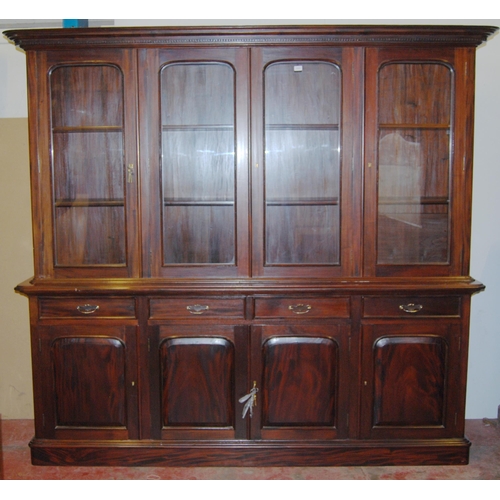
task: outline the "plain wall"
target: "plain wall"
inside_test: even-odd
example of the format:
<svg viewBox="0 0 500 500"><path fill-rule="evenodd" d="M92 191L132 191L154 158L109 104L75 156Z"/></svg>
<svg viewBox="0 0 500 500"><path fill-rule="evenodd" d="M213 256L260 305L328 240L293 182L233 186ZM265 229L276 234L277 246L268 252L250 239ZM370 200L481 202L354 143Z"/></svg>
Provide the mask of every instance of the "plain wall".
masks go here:
<svg viewBox="0 0 500 500"><path fill-rule="evenodd" d="M30 203L27 121L25 55L0 36L0 412L4 419L33 418L32 390L30 360L28 303L26 298L14 293L14 287L33 274ZM477 50L477 79L474 168L474 189L471 275L486 284L486 291L473 298L471 325L470 355L466 418L496 417L500 398L500 322L495 318L500 298L500 150L500 36L498 35ZM468 24L500 26L500 19L478 20L376 20L292 20L224 20L115 20L115 25L168 25L315 24Z"/></svg>

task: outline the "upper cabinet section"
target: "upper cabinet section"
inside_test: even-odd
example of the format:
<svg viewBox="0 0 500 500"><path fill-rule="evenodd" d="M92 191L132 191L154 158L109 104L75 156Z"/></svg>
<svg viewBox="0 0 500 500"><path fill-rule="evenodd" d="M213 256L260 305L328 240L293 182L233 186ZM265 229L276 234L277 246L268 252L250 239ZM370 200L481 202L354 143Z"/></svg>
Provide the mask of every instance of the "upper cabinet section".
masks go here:
<svg viewBox="0 0 500 500"><path fill-rule="evenodd" d="M245 49L224 48L139 50L140 65L143 69L139 83L143 100L140 117L141 160L143 179L143 200L149 200L143 210L144 222L143 229L149 250L143 254L145 275L159 277L233 277L249 275L249 250L247 241L249 232L248 177L248 55Z"/></svg>
<svg viewBox="0 0 500 500"><path fill-rule="evenodd" d="M37 175L33 178L35 234L35 252L40 256L36 260L38 275L46 277L128 277L138 274L137 193L137 162L135 150L136 127L135 122L135 65L130 51L88 51L77 54L73 53L45 52L36 54L38 73L32 76L38 84L29 99L36 98L38 115L30 115L31 136L37 147L32 152L32 163L38 163ZM42 240L51 244L38 244Z"/></svg>
<svg viewBox="0 0 500 500"><path fill-rule="evenodd" d="M436 62L391 62L380 68L378 75L378 214L377 264L448 264L450 256L450 156L453 137L451 127L454 88L452 67Z"/></svg>
<svg viewBox="0 0 500 500"><path fill-rule="evenodd" d="M125 199L124 136L124 105L123 74L117 66L94 64L90 65L62 65L54 68L49 75L50 96L53 188L54 194L53 205L55 250L54 260L57 267L63 266L126 265L125 238L126 234ZM96 240L100 240L99 246L91 243Z"/></svg>
<svg viewBox="0 0 500 500"><path fill-rule="evenodd" d="M473 101L467 98L468 88L473 82L474 59L472 53L459 49L394 50L369 49L367 53L365 143L366 166L365 203L365 272L381 276L441 276L466 274L468 265L464 236L470 232L469 224L471 179L471 136L473 116Z"/></svg>
<svg viewBox="0 0 500 500"><path fill-rule="evenodd" d="M344 123L361 125L352 103L356 87L350 77L356 60L351 52L338 48L304 47L298 48L257 48L252 51L252 109L253 127L252 160L253 212L253 275L275 277L279 276L328 277L352 274L353 255L350 251L348 231L356 225L354 208L360 200L360 191L353 186L350 158L356 154L353 150L354 137L344 131Z"/></svg>
<svg viewBox="0 0 500 500"><path fill-rule="evenodd" d="M74 278L257 279L319 279L467 276L469 264L474 76L475 51L497 28L456 26L264 26L260 27L126 28L9 31L6 35L27 51L30 101L30 129L36 278L65 279Z"/></svg>

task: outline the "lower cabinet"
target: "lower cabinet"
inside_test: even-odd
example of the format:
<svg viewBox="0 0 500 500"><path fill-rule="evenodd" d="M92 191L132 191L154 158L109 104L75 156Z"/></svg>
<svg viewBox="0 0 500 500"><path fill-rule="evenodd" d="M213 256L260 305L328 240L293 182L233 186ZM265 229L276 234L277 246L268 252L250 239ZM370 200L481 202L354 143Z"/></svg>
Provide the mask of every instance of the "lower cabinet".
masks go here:
<svg viewBox="0 0 500 500"><path fill-rule="evenodd" d="M247 386L247 363L245 356L248 339L246 327L236 327L225 325L209 325L203 323L191 325L164 325L151 327L150 361L153 415L154 437L160 439L243 439L247 437L246 424L241 417L238 401L238 395L243 395Z"/></svg>
<svg viewBox="0 0 500 500"><path fill-rule="evenodd" d="M363 325L363 333L361 433L364 438L395 439L447 438L456 436L463 432L464 395L459 389L464 375L461 369L461 322L441 320L427 321L419 320Z"/></svg>
<svg viewBox="0 0 500 500"><path fill-rule="evenodd" d="M348 328L343 325L287 325L245 326L213 325L201 323L196 325L172 324L152 327L151 372L153 405L157 410L155 438L168 439L331 439L346 436L346 417L348 406Z"/></svg>
<svg viewBox="0 0 500 500"><path fill-rule="evenodd" d="M36 327L33 355L36 361L34 376L35 402L37 436L44 439L121 440L138 438L137 366L136 351L137 328L133 326L105 325L88 322L84 324L50 324Z"/></svg>
<svg viewBox="0 0 500 500"><path fill-rule="evenodd" d="M31 444L33 464L139 465L294 465L467 464L469 443L464 436L464 394L467 353L467 326L461 311L468 303L467 297L404 298L347 296L331 298L318 296L302 301L293 298L209 297L163 299L141 296L122 298L31 298L37 317L32 326L36 435Z"/></svg>
<svg viewBox="0 0 500 500"><path fill-rule="evenodd" d="M252 437L256 439L331 439L347 437L347 416L349 412L349 329L346 325L332 324L291 324L256 326L251 331L251 383L258 388L256 407L251 421Z"/></svg>

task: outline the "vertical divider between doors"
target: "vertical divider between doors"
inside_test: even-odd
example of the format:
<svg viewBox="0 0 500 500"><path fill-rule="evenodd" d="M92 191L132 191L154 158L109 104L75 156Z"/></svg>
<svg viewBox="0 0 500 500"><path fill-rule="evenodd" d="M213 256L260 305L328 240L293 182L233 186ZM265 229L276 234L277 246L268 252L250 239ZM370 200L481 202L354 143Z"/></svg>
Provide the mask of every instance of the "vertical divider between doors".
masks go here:
<svg viewBox="0 0 500 500"><path fill-rule="evenodd" d="M154 424L153 420L155 414L151 400L152 395L149 370L140 369L142 367L150 367L151 363L151 349L150 330L148 327L148 306L149 298L140 296L142 297L136 297L136 309L139 323L138 327L137 346L137 350L138 354L137 358L138 386L137 391L139 414L138 420L139 430L139 439L152 439Z"/></svg>
<svg viewBox="0 0 500 500"><path fill-rule="evenodd" d="M377 93L376 82L378 48L367 48L365 54L365 62L363 66L365 87L364 88L363 132L364 136L363 147L362 169L364 173L363 180L363 218L364 222L363 235L363 276L375 276L377 246L376 242L377 236L377 172L378 168L377 149L377 102L376 97Z"/></svg>
<svg viewBox="0 0 500 500"><path fill-rule="evenodd" d="M241 48L237 56L236 93L236 150L237 154L236 175L236 251L236 264L238 268L238 275L245 277L252 276L252 240L247 236L252 234L252 194L251 163L252 148L250 143L251 129L251 99L250 95L251 89L251 83L246 76L250 71L250 64L251 48Z"/></svg>
<svg viewBox="0 0 500 500"><path fill-rule="evenodd" d="M248 417L242 418L242 405L238 400L248 392L250 383L250 358L248 354L250 350L250 327L242 325L235 327L235 399L234 397L235 413L234 417L235 425L235 439L248 439L251 437L248 422Z"/></svg>
<svg viewBox="0 0 500 500"><path fill-rule="evenodd" d="M142 221L141 182L142 177L141 172L140 149L140 140L138 132L140 130L139 87L139 82L138 69L140 65L139 56L139 49L132 50L133 86L134 98L133 102L134 114L134 141L129 141L135 144L133 160L135 164L135 191L134 196L135 202L133 224L134 222L135 228L133 248L131 242L129 246L134 255L134 262L135 268L131 270L134 277L142 277L144 274L142 254L143 250L142 237L142 229L143 225Z"/></svg>
<svg viewBox="0 0 500 500"><path fill-rule="evenodd" d="M260 139L263 139L262 121L259 113L263 111L263 97L258 89L262 89L262 74L259 72L262 67L262 52L260 48L252 48L250 54L249 60L250 76L250 113L251 153L249 157L250 163L251 201L251 235L250 240L252 245L251 264L251 276L261 276L263 272L264 254L264 235L263 233L265 213L261 204L265 182L264 177L264 164L263 147Z"/></svg>
<svg viewBox="0 0 500 500"><path fill-rule="evenodd" d="M141 211L141 231L140 235L141 255L141 277L150 277L159 275L158 262L161 254L160 235L160 220L161 208L160 197L154 188L159 188L157 178L153 173L158 164L158 159L155 155L159 148L158 126L159 128L158 106L151 106L151 102L158 103L158 82L154 79L157 75L154 68L158 69L158 51L149 51L145 49L138 49L137 54L138 84L137 92L138 96L138 122L139 126L138 133L139 140L138 151L139 174L144 182L139 182L139 196L141 200L147 200L147 205ZM155 254L157 259L152 260Z"/></svg>
<svg viewBox="0 0 500 500"><path fill-rule="evenodd" d="M364 108L365 90L363 85L364 79L365 49L361 47L348 47L343 50L343 83L344 95L343 100L344 106L343 113L344 119L342 127L343 135L342 142L344 146L343 154L342 205L346 213L342 215L342 240L341 247L344 253L343 257L348 260L348 265L344 267L346 274L356 277L363 275L363 262L364 234L362 225L363 199Z"/></svg>

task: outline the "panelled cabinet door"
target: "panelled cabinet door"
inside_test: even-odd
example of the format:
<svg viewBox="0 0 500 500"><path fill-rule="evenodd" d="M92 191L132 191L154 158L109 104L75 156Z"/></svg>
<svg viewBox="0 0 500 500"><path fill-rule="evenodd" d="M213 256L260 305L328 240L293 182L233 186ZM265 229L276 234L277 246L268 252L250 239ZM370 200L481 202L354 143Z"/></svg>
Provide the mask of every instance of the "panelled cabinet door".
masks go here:
<svg viewBox="0 0 500 500"><path fill-rule="evenodd" d="M348 329L342 325L333 325L267 326L255 327L252 333L252 343L251 378L249 388L249 394L254 387L259 391L255 393L253 408L250 416L253 439L329 439L346 437L347 431L349 406L348 398L351 379L348 375Z"/></svg>
<svg viewBox="0 0 500 500"><path fill-rule="evenodd" d="M463 431L463 419L464 401L459 389L465 377L461 370L462 362L460 347L461 323L418 321L363 326L363 368L361 417L362 438L432 438L459 437Z"/></svg>
<svg viewBox="0 0 500 500"><path fill-rule="evenodd" d="M444 49L401 51L394 49L367 49L366 97L366 136L365 163L366 185L365 220L365 267L367 275L386 276L439 276L467 274L468 258L463 249L471 225L465 215L470 211L467 202L470 191L470 156L466 155L466 131L472 124L472 100L468 98L470 87L473 83L473 61L465 50Z"/></svg>
<svg viewBox="0 0 500 500"><path fill-rule="evenodd" d="M137 371L135 354L136 328L131 326L104 326L90 323L84 325L59 325L41 326L37 328L38 340L34 354L41 359L34 374L35 394L35 404L37 408L37 438L73 439L138 439Z"/></svg>
<svg viewBox="0 0 500 500"><path fill-rule="evenodd" d="M170 277L179 276L230 276L248 275L248 246L245 242L248 234L248 170L246 158L247 153L248 121L248 58L246 49L194 49L189 51L170 49L141 51L140 93L147 105L142 106L141 125L142 164L150 180L143 185L143 199L149 201L144 210L145 222L145 236L144 267L146 275Z"/></svg>
<svg viewBox="0 0 500 500"><path fill-rule="evenodd" d="M355 258L359 249L353 249L347 243L357 231L356 211L358 194L351 190L354 172L353 165L359 158L359 135L355 131L359 123L360 84L353 81L351 67L359 65L359 54L353 51L336 48L295 48L255 48L252 53L252 124L253 144L252 172L253 186L254 251L253 274L263 276L336 276L353 274Z"/></svg>
<svg viewBox="0 0 500 500"><path fill-rule="evenodd" d="M135 111L136 107L135 64L130 51L68 52L56 51L38 55L40 60L36 91L39 97L39 112L37 119L46 122L46 126L35 126L37 156L31 160L39 163L40 177L34 176L34 208L40 211L40 225L35 226L35 242L44 240L45 244L35 247L37 274L44 277L127 277L138 276L137 193L136 124Z"/></svg>
<svg viewBox="0 0 500 500"><path fill-rule="evenodd" d="M243 391L246 384L246 365L244 348L247 340L246 330L226 325L215 326L199 325L166 325L151 327L151 367L153 418L153 433L156 438L167 439L233 439L246 437L246 424L237 413L236 402L237 393Z"/></svg>

